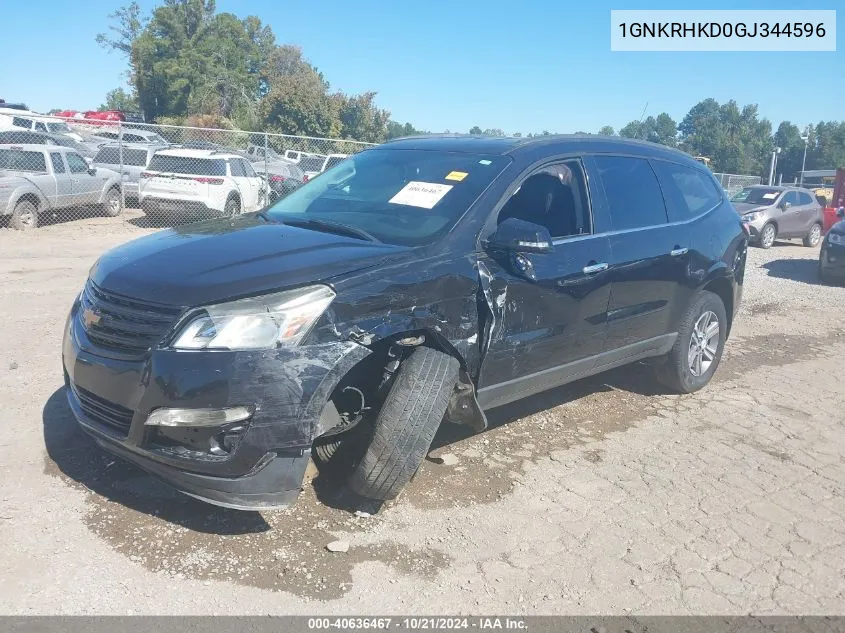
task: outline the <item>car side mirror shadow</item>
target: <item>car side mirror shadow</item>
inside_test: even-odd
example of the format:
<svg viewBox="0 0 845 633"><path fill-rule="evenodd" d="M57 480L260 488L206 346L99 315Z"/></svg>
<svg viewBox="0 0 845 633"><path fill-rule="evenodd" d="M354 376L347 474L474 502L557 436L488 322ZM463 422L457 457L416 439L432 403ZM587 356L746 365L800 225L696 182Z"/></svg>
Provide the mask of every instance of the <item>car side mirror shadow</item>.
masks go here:
<svg viewBox="0 0 845 633"><path fill-rule="evenodd" d="M496 231L486 242L486 247L490 249L512 252L535 253L549 253L553 247L552 238L548 229L541 225L515 218L508 218L499 224Z"/></svg>

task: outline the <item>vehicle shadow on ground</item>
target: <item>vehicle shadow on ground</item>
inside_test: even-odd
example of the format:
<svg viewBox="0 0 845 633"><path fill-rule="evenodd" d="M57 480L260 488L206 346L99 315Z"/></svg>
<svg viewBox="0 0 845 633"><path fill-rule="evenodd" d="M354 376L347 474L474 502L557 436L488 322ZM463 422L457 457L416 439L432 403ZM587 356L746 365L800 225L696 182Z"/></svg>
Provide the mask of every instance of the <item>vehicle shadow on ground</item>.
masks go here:
<svg viewBox="0 0 845 633"><path fill-rule="evenodd" d="M45 469L48 474L63 475L96 495L134 510L195 531L223 535L241 535L268 531L270 527L260 513L224 509L201 502L181 494L147 474L135 466L103 451L77 424L67 402L64 387L53 393L44 405L42 413L43 434L47 455Z"/></svg>
<svg viewBox="0 0 845 633"><path fill-rule="evenodd" d="M763 263L762 268L768 271L768 276L802 282L813 285L823 285L818 276L818 261L815 259L778 259Z"/></svg>
<svg viewBox="0 0 845 633"><path fill-rule="evenodd" d="M650 367L644 364L636 364L615 369L550 390L535 395L491 410L486 412L489 431L543 411L548 410L569 402L573 402L595 393L621 390L645 396L667 395L674 393L657 382ZM474 433L469 427L453 424L442 424L432 444L432 450L440 449L470 437Z"/></svg>

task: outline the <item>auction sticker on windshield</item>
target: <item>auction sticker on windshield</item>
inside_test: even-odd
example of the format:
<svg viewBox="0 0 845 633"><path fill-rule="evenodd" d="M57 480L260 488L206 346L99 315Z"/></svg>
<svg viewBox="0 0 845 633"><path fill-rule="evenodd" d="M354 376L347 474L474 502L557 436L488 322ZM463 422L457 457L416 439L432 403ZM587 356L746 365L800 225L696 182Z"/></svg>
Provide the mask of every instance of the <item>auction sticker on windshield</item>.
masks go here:
<svg viewBox="0 0 845 633"><path fill-rule="evenodd" d="M391 203L412 206L428 209L432 209L448 192L454 186L442 184L417 181L410 181L396 194L388 201Z"/></svg>

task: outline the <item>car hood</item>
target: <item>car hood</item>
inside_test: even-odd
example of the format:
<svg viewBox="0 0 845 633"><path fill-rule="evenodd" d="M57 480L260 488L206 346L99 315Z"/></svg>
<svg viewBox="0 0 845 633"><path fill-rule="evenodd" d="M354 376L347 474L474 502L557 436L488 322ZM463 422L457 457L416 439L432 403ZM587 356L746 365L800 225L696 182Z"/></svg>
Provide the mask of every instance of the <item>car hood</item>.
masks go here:
<svg viewBox="0 0 845 633"><path fill-rule="evenodd" d="M740 215L748 213L752 211L764 211L768 209L768 207L764 205L740 202L735 202L737 203L733 203L735 208Z"/></svg>
<svg viewBox="0 0 845 633"><path fill-rule="evenodd" d="M388 245L266 221L259 216L246 216L233 220L214 220L161 231L110 250L100 258L90 272L91 279L106 290L133 298L175 306L195 306L330 280L372 267L410 250L406 247Z"/></svg>

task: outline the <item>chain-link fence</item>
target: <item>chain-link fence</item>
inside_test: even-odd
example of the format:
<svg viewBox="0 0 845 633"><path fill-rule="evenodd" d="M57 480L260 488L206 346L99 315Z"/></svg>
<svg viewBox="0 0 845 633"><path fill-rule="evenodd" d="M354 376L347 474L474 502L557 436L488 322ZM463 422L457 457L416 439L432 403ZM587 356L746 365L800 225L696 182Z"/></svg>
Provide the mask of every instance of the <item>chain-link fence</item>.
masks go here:
<svg viewBox="0 0 845 633"><path fill-rule="evenodd" d="M760 184L762 179L758 176L743 175L723 173L714 173L714 175L728 194L733 195L745 187Z"/></svg>
<svg viewBox="0 0 845 633"><path fill-rule="evenodd" d="M168 226L197 220L233 216L265 208L348 156L373 145L354 141L235 130L196 127L41 117L22 114L0 131L0 214L13 229L30 229L47 222L74 220L99 215L128 219L146 226Z"/></svg>

